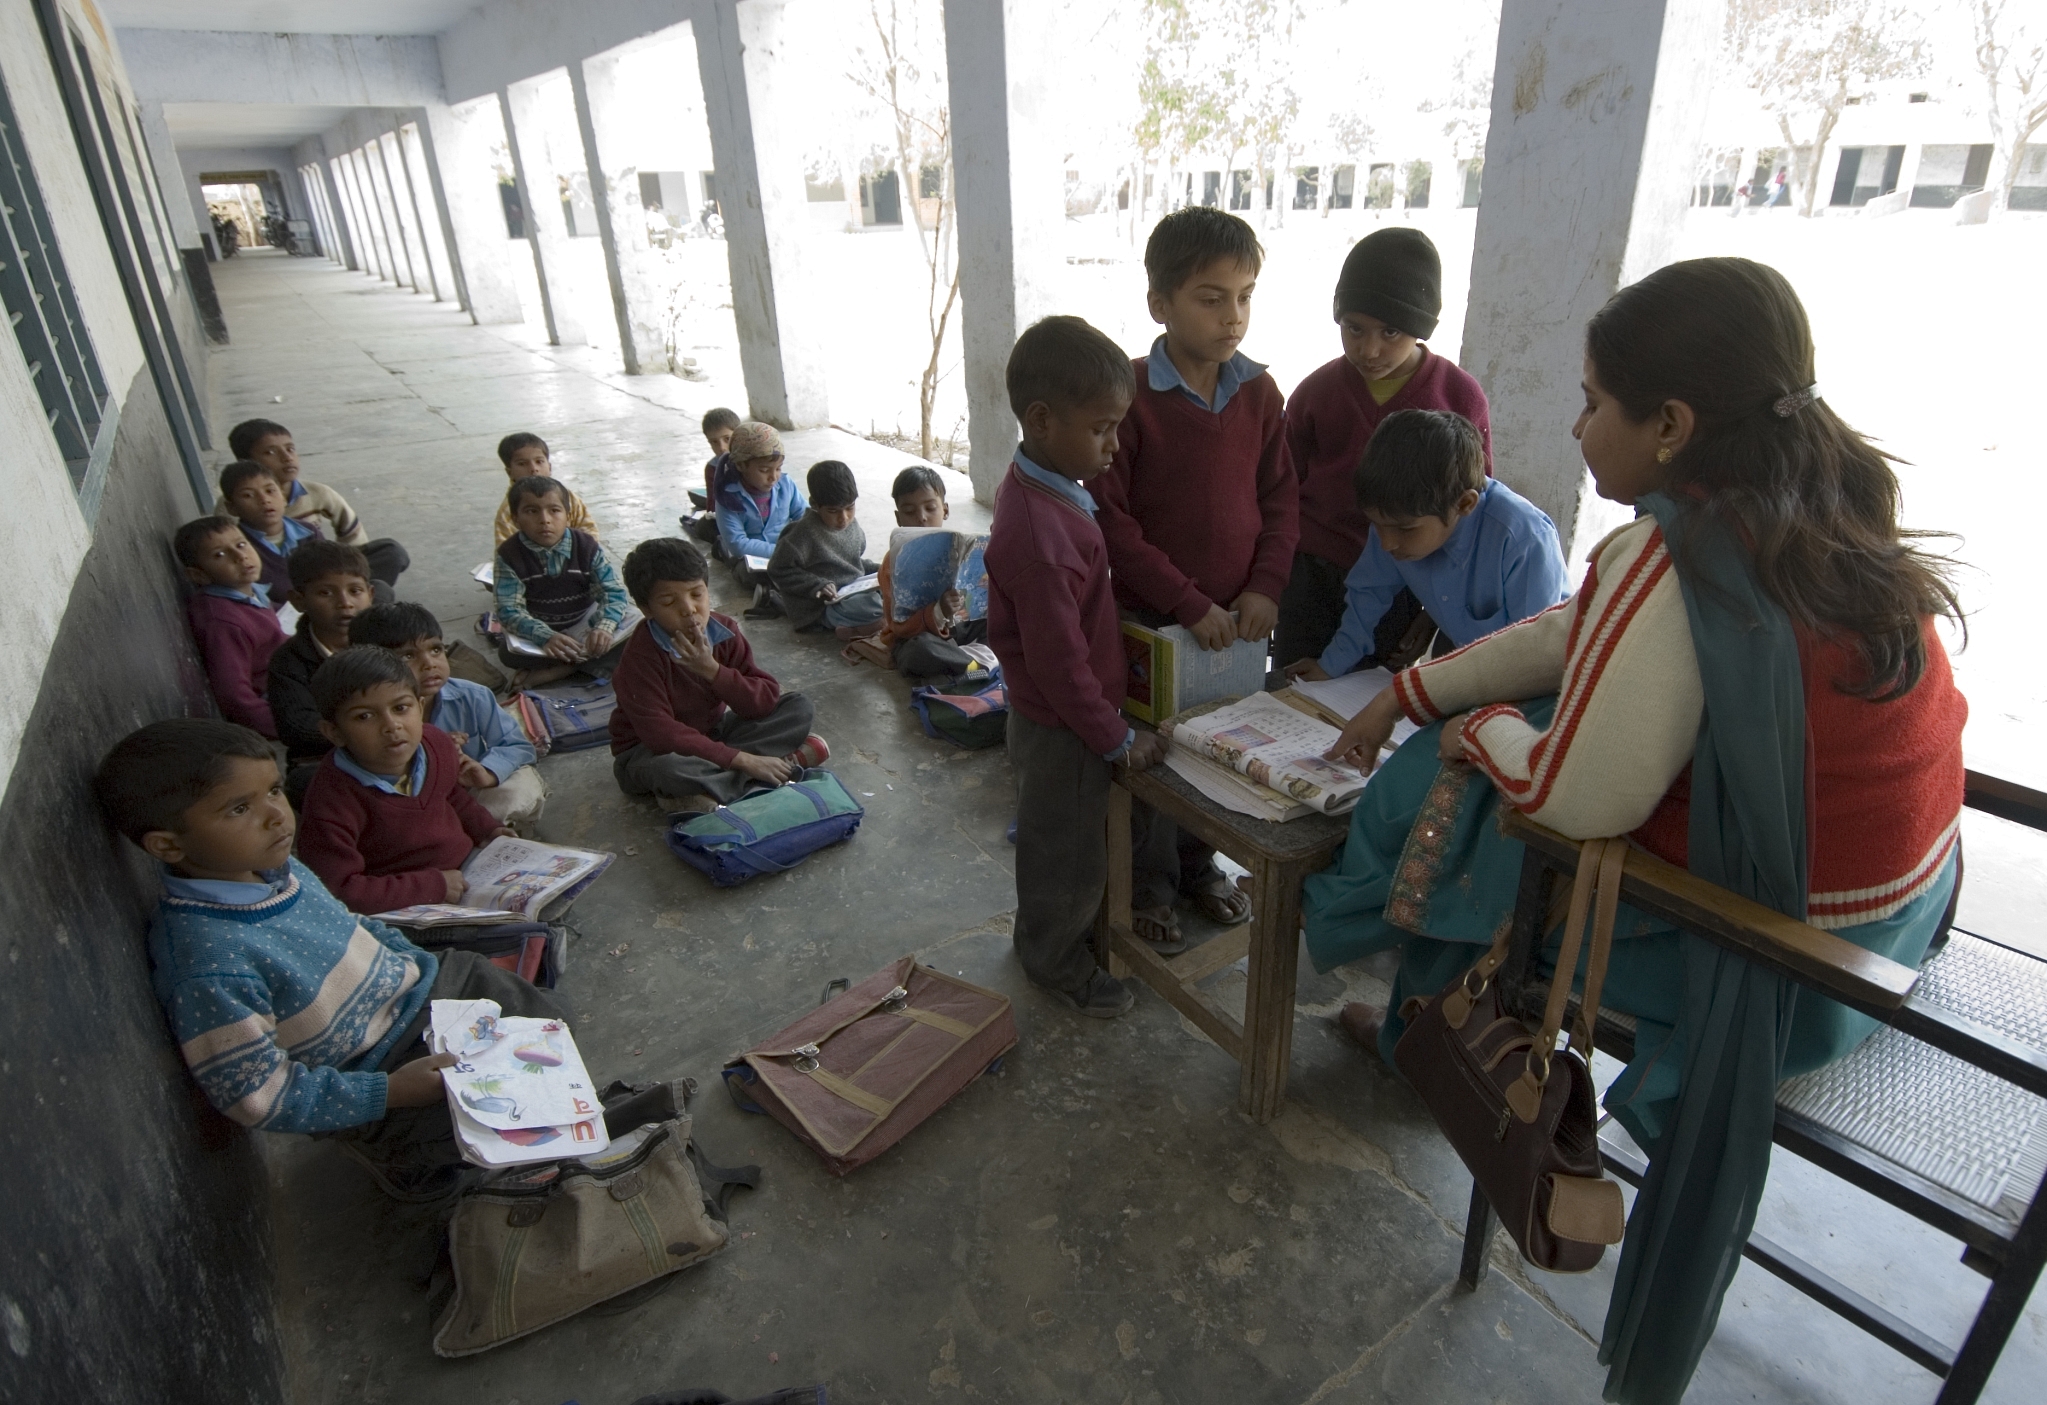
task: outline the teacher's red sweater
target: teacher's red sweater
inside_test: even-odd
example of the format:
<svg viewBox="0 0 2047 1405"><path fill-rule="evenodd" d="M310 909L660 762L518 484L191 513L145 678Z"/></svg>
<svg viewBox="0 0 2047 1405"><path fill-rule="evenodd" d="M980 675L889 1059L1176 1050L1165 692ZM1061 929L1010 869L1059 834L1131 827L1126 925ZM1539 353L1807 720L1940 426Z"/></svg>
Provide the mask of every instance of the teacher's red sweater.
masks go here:
<svg viewBox="0 0 2047 1405"><path fill-rule="evenodd" d="M458 753L448 734L429 724L424 726L421 744L429 757L423 783L414 795L394 795L364 784L341 770L332 751L320 762L303 801L297 845L299 857L350 910L365 914L446 900L444 870L459 869L475 847L487 843L501 824L460 784Z"/></svg>
<svg viewBox="0 0 2047 1405"><path fill-rule="evenodd" d="M1189 627L1203 619L1212 603L1226 608L1243 591L1255 591L1277 601L1289 578L1299 531L1299 488L1285 448L1281 393L1267 372L1239 386L1219 415L1195 403L1178 388L1155 392L1148 384L1146 359L1135 361L1136 395L1118 430L1119 447L1110 471L1088 484L1101 508L1097 519L1108 548L1116 601L1126 609L1163 612Z"/></svg>
<svg viewBox="0 0 2047 1405"><path fill-rule="evenodd" d="M1341 356L1327 363L1302 380L1285 404L1285 426L1292 464L1300 483L1300 550L1325 559L1348 572L1364 548L1369 524L1357 506L1352 479L1372 435L1385 416L1406 409L1448 410L1463 416L1476 426L1484 443L1488 476L1493 472L1488 402L1476 380L1450 360L1421 347L1422 360L1408 381L1382 406L1374 400L1363 377Z"/></svg>

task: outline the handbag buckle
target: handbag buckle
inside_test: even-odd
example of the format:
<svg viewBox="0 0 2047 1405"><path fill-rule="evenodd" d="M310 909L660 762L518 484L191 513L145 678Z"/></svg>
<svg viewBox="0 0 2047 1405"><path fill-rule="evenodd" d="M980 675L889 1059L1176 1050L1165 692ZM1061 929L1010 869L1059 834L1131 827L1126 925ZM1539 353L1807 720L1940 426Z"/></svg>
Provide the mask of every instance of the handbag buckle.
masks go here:
<svg viewBox="0 0 2047 1405"><path fill-rule="evenodd" d="M806 1073L814 1071L819 1067L819 1046L813 1042L797 1047L789 1052L796 1058L795 1066L797 1070Z"/></svg>
<svg viewBox="0 0 2047 1405"><path fill-rule="evenodd" d="M908 993L906 988L899 985L887 993L882 999L881 1008L890 1013L900 1014L906 1009Z"/></svg>

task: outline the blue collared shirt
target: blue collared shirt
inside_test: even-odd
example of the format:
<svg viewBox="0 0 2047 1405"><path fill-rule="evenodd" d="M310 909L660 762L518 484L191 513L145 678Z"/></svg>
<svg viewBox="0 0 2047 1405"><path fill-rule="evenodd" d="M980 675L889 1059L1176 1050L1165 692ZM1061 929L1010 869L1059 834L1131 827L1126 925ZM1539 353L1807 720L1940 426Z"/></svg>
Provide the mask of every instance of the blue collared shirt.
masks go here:
<svg viewBox="0 0 2047 1405"><path fill-rule="evenodd" d="M271 608L268 587L260 581L252 585L247 592L231 587L211 584L201 587L201 593L237 602L267 609Z"/></svg>
<svg viewBox="0 0 2047 1405"><path fill-rule="evenodd" d="M1442 547L1419 561L1396 561L1383 549L1375 528L1345 582L1347 604L1339 631L1317 662L1333 678L1350 672L1374 652L1374 629L1403 587L1409 589L1454 645L1459 648L1553 606L1570 595L1570 586L1555 526L1546 514L1496 479L1488 481L1475 508L1460 521Z"/></svg>
<svg viewBox="0 0 2047 1405"><path fill-rule="evenodd" d="M517 770L536 761L536 750L526 735L498 703L488 688L471 681L452 677L445 682L435 700L428 721L445 732L465 734L459 749L489 770L501 783Z"/></svg>
<svg viewBox="0 0 2047 1405"><path fill-rule="evenodd" d="M345 747L338 746L331 753L339 769L363 785L394 795L403 794L391 778L372 773L358 763ZM426 745L422 744L416 749L409 767L409 794L416 796L421 793L425 783L427 767Z"/></svg>
<svg viewBox="0 0 2047 1405"><path fill-rule="evenodd" d="M670 658L680 662L680 655L673 638L650 617L645 617L641 626L649 631L657 646ZM714 615L706 620L705 629L706 638L713 648L734 637L734 632L721 623Z"/></svg>
<svg viewBox="0 0 2047 1405"><path fill-rule="evenodd" d="M252 906L280 893L291 883L291 873L289 865L262 873L263 882L251 883L228 880L189 878L163 865L161 875L165 892L171 897L217 905Z"/></svg>
<svg viewBox="0 0 2047 1405"><path fill-rule="evenodd" d="M1219 367L1213 401L1205 399L1189 386L1167 352L1165 335L1161 334L1154 342L1146 360L1148 386L1154 391L1161 392L1177 389L1194 403L1219 416L1240 387L1263 373L1266 367L1237 352Z"/></svg>
<svg viewBox="0 0 2047 1405"><path fill-rule="evenodd" d="M1090 492L1077 481L1043 468L1030 459L1019 447L1014 454L1014 462L1019 471L1028 479L1050 490L1092 517L1097 513L1097 505Z"/></svg>

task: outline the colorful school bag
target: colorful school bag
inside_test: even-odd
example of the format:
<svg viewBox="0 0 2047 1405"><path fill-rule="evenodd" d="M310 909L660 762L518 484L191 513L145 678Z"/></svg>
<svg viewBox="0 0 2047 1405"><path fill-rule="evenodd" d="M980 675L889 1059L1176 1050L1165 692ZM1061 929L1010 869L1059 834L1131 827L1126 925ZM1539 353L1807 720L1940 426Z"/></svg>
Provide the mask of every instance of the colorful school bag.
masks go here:
<svg viewBox="0 0 2047 1405"><path fill-rule="evenodd" d="M523 729L539 754L577 751L610 743L609 723L616 706L616 693L608 680L566 682L527 690L516 695L512 707Z"/></svg>
<svg viewBox="0 0 2047 1405"><path fill-rule="evenodd" d="M971 750L999 745L1005 740L1008 717L1006 690L998 672L991 681L961 692L946 692L929 685L912 689L909 702L927 735Z"/></svg>
<svg viewBox="0 0 2047 1405"><path fill-rule="evenodd" d="M813 767L793 782L752 794L709 813L691 816L672 824L666 835L667 846L682 860L706 874L719 887L735 886L761 874L784 872L797 866L811 853L850 838L864 817L864 809L832 772Z"/></svg>

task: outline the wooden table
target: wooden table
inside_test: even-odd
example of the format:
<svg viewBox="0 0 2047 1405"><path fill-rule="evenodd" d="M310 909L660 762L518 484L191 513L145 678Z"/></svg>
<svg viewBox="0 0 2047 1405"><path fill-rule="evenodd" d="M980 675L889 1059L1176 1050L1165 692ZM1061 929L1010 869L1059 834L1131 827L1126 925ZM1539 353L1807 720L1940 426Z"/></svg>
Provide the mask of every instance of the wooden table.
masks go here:
<svg viewBox="0 0 2047 1405"><path fill-rule="evenodd" d="M1288 1076L1297 974L1300 884L1306 876L1325 868L1348 832L1349 818L1308 815L1281 824L1238 814L1212 802L1161 763L1142 773L1118 768L1111 790L1107 833L1109 868L1104 904L1097 925L1098 954L1114 975L1136 975L1241 1064L1240 1106L1261 1124L1270 1121L1279 1109ZM1146 803L1250 871L1254 881L1252 920L1174 958L1161 957L1132 932L1132 871L1131 806L1133 799ZM1197 983L1248 955L1248 987L1243 1022L1232 1017Z"/></svg>

